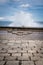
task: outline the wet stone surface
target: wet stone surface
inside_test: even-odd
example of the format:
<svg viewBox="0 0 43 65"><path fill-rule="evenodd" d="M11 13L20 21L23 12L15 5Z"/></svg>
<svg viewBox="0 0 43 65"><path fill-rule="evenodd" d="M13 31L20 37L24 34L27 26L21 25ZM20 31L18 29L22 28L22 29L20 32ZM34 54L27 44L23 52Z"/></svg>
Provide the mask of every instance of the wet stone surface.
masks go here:
<svg viewBox="0 0 43 65"><path fill-rule="evenodd" d="M36 32L24 31L26 32L22 31L7 31L9 30L5 31L1 30L3 31L0 31L0 65L43 65L43 40L40 40L43 39L43 38L42 39L41 36L43 37L43 34L42 32L39 33L40 32ZM42 33L42 35L40 35L41 33ZM33 36L33 40L32 38Z"/></svg>

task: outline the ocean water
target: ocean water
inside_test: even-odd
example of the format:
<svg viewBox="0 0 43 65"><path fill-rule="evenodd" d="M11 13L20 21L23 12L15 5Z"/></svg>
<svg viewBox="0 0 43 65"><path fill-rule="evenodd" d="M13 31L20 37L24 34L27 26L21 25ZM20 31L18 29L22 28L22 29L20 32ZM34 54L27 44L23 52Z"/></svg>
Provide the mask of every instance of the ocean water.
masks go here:
<svg viewBox="0 0 43 65"><path fill-rule="evenodd" d="M4 27L5 25L5 27L9 27L9 25L13 22L9 21L0 21L0 27ZM41 27L43 28L43 21L36 21L37 24L36 27ZM18 26L18 21L15 26L19 27ZM14 25L13 25L10 27L14 27ZM33 26L31 25L33 28L34 26L33 24ZM25 23L24 24L25 26ZM37 26L37 25L38 25L39 26Z"/></svg>
<svg viewBox="0 0 43 65"><path fill-rule="evenodd" d="M7 26L12 23L9 21L0 21L0 26Z"/></svg>

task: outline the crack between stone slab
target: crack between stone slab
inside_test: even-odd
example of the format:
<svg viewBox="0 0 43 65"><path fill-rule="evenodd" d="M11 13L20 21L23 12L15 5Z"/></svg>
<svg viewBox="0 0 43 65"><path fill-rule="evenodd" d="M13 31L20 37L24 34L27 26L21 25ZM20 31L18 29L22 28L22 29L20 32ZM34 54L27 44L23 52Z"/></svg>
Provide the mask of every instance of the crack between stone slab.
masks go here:
<svg viewBox="0 0 43 65"><path fill-rule="evenodd" d="M20 60L19 63L19 65L21 65L22 64Z"/></svg>

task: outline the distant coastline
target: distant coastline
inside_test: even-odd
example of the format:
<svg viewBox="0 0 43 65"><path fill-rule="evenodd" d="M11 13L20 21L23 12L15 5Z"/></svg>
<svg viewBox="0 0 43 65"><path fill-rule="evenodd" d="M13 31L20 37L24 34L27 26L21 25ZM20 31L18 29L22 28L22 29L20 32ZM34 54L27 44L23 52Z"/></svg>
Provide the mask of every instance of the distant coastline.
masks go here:
<svg viewBox="0 0 43 65"><path fill-rule="evenodd" d="M25 30L23 31L27 30L36 31L43 31L43 28L39 28L29 27L0 27L0 30Z"/></svg>

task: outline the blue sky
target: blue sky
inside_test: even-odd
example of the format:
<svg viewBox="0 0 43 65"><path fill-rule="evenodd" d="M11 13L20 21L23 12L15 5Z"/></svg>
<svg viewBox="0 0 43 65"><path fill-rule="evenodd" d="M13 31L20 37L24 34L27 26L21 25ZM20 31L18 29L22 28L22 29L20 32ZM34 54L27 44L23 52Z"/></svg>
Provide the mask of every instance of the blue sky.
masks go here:
<svg viewBox="0 0 43 65"><path fill-rule="evenodd" d="M4 24L5 24L6 26L26 26L26 27L43 27L43 0L0 0L0 25L3 24L4 27ZM7 25L7 22L10 22L10 23L8 23L8 25ZM4 22L4 21L6 21ZM3 24L4 23L4 24Z"/></svg>

